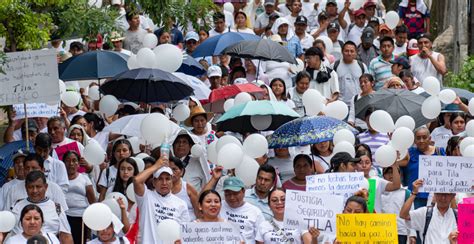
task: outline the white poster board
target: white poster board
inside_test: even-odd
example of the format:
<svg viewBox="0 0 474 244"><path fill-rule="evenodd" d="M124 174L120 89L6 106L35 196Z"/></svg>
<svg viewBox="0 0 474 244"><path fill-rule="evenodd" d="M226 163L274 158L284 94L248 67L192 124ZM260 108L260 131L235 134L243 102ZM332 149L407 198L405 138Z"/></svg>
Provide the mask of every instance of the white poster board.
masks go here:
<svg viewBox="0 0 474 244"><path fill-rule="evenodd" d="M284 227L290 229L295 229L306 230L310 227L315 227L321 231L335 236L336 230L336 214L341 213L344 206L343 197L334 195L300 191L288 190L286 191L284 220Z"/></svg>
<svg viewBox="0 0 474 244"><path fill-rule="evenodd" d="M470 193L474 192L472 188L474 184L474 158L447 156L429 156L419 155L419 179L424 179L424 185L418 190L421 192L452 193Z"/></svg>
<svg viewBox="0 0 474 244"><path fill-rule="evenodd" d="M59 104L51 105L44 103L32 103L30 104L26 104L28 117L30 118L41 117L49 118L55 116L59 115ZM14 104L13 107L16 113L16 117L13 119L16 120L25 118L25 113L24 104Z"/></svg>
<svg viewBox="0 0 474 244"><path fill-rule="evenodd" d="M3 67L6 74L0 74L0 105L9 105L23 103L54 102L60 101L59 100L58 65L56 59L56 55L55 50L43 50L19 52L7 53L7 63Z"/></svg>
<svg viewBox="0 0 474 244"><path fill-rule="evenodd" d="M188 223L182 223L182 229L181 234L183 243L240 243L242 239L238 226L232 223L228 222L192 222Z"/></svg>
<svg viewBox="0 0 474 244"><path fill-rule="evenodd" d="M364 188L368 189L368 183L364 176L363 172L356 172L352 173L330 173L307 176L306 179L306 191L308 192L325 193L344 196L344 201L351 196L360 189Z"/></svg>

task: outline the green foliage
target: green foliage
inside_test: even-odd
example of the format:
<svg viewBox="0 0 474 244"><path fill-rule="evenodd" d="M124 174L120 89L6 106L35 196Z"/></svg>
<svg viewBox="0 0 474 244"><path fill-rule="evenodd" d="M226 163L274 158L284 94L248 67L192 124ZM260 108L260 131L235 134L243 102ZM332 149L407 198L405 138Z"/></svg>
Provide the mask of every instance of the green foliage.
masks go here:
<svg viewBox="0 0 474 244"><path fill-rule="evenodd" d="M445 80L445 84L450 87L455 87L465 89L474 92L474 79L474 56L469 56L464 62L461 71L457 74L456 74L449 72Z"/></svg>
<svg viewBox="0 0 474 244"><path fill-rule="evenodd" d="M7 61L7 57L5 53L1 51L0 52L0 74L5 74L5 70L4 72L3 67L5 65Z"/></svg>

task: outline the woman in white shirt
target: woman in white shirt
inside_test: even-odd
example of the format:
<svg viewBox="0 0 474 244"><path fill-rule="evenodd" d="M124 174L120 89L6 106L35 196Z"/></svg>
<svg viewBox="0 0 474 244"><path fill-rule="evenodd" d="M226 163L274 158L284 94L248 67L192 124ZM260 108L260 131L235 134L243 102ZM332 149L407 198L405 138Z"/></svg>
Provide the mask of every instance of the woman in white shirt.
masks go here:
<svg viewBox="0 0 474 244"><path fill-rule="evenodd" d="M289 108L293 109L295 108L295 104L292 100L288 98L287 93L286 86L284 80L283 80L279 78L273 78L275 79L271 80L270 85L269 85L277 101L279 101L285 103Z"/></svg>
<svg viewBox="0 0 474 244"><path fill-rule="evenodd" d="M234 16L234 18L235 28L231 29L231 32L238 32L250 34L254 34L255 36L255 32L251 29L247 27L247 15L242 11L238 11Z"/></svg>
<svg viewBox="0 0 474 244"><path fill-rule="evenodd" d="M188 210L191 220L196 219L196 216L199 216L198 205L198 193L194 187L190 184L184 181L182 178L185 173L185 169L183 164L181 160L176 157L170 157L169 163L169 167L173 170L172 182L173 180L172 189L172 193L176 196L183 200L187 205Z"/></svg>
<svg viewBox="0 0 474 244"><path fill-rule="evenodd" d="M306 115L305 108L302 99L303 94L309 89L311 77L309 73L305 71L300 71L296 76L296 83L295 87L290 88L288 92L288 95L291 99L294 102L295 106L294 110L299 114L302 116Z"/></svg>
<svg viewBox="0 0 474 244"><path fill-rule="evenodd" d="M330 161L332 157L333 147L334 147L332 141L324 141L326 142L316 143L318 144L313 144L311 148L311 152L314 157L314 161L315 169L317 174L321 174L327 171L330 167Z"/></svg>

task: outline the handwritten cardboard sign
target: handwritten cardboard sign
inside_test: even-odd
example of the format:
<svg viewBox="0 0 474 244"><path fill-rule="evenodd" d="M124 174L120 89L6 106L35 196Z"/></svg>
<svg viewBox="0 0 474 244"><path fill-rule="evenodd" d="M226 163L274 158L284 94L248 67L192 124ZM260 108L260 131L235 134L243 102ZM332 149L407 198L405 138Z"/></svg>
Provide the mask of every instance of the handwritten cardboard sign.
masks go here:
<svg viewBox="0 0 474 244"><path fill-rule="evenodd" d="M474 163L473 158L463 157L429 156L419 156L419 178L423 179L424 183L419 192L455 193L464 193L473 192L472 185L473 187Z"/></svg>
<svg viewBox="0 0 474 244"><path fill-rule="evenodd" d="M0 105L9 105L23 103L54 102L59 101L59 94L58 71L55 50L38 50L36 51L31 51L7 53L7 63L3 67L6 74L0 74Z"/></svg>
<svg viewBox="0 0 474 244"><path fill-rule="evenodd" d="M337 195L340 195L344 197L344 201L351 196L361 188L365 188L368 189L368 184L362 172L356 172L354 173L332 173L313 175L306 177L306 191L310 192L325 193Z"/></svg>
<svg viewBox="0 0 474 244"><path fill-rule="evenodd" d="M341 213L343 209L343 196L336 196L328 194L322 194L311 192L288 190L286 192L284 219L284 227L288 229L295 229L306 230L310 227L315 227L322 232L329 233L334 235L336 230L335 228L336 214Z"/></svg>
<svg viewBox="0 0 474 244"><path fill-rule="evenodd" d="M59 104L51 105L44 103L33 103L29 104L26 104L26 106L27 114L29 118L42 117L48 118L59 115L58 114L59 106ZM14 104L13 107L16 112L16 116L14 119L16 120L25 118L25 113L24 104Z"/></svg>
<svg viewBox="0 0 474 244"><path fill-rule="evenodd" d="M474 204L458 204L458 229L459 233L458 238L458 243L474 243Z"/></svg>
<svg viewBox="0 0 474 244"><path fill-rule="evenodd" d="M348 244L382 243L391 243L395 244L398 243L398 236L397 229L396 214L338 214L336 223L337 229L336 236L337 240L343 243Z"/></svg>
<svg viewBox="0 0 474 244"><path fill-rule="evenodd" d="M182 241L185 243L240 243L242 239L238 228L235 224L228 222L195 222L191 223L186 223L182 224Z"/></svg>

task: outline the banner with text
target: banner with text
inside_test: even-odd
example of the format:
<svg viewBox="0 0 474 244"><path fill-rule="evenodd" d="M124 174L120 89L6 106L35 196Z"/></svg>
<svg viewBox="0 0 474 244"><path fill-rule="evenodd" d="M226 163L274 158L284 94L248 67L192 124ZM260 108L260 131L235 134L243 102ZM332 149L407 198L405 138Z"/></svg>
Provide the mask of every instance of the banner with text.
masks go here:
<svg viewBox="0 0 474 244"><path fill-rule="evenodd" d="M182 223L182 241L185 243L240 243L242 239L238 226L232 223L228 222L193 222L189 223Z"/></svg>
<svg viewBox="0 0 474 244"><path fill-rule="evenodd" d="M420 192L454 193L466 193L473 192L474 178L472 177L474 174L474 159L466 157L442 156L419 156L419 178L424 180L423 186L420 188Z"/></svg>
<svg viewBox="0 0 474 244"><path fill-rule="evenodd" d="M3 67L6 74L0 74L0 105L9 105L22 103L55 102L59 101L58 65L56 58L55 50L51 49L49 50L43 50L19 52L6 53L7 57L7 62Z"/></svg>
<svg viewBox="0 0 474 244"><path fill-rule="evenodd" d="M340 195L344 197L344 201L351 196L361 188L365 188L368 189L368 183L364 176L363 172L356 172L352 173L330 173L307 176L306 179L306 191L309 192L326 193L331 194Z"/></svg>
<svg viewBox="0 0 474 244"><path fill-rule="evenodd" d="M344 201L342 196L336 196L328 194L323 194L311 192L288 190L286 192L284 219L284 227L290 229L295 229L306 230L310 227L314 227L323 232L335 235L335 228L336 214L342 213Z"/></svg>
<svg viewBox="0 0 474 244"><path fill-rule="evenodd" d="M339 242L346 244L358 244L373 243L398 244L398 234L397 229L396 214L338 214L336 224L337 232L336 237Z"/></svg>
<svg viewBox="0 0 474 244"><path fill-rule="evenodd" d="M43 117L48 118L59 115L58 109L59 111L59 104L51 105L49 105L45 103L33 103L29 104L26 104L26 107L28 118ZM25 118L25 113L24 104L14 104L13 107L16 113L16 117L14 119L16 120Z"/></svg>
<svg viewBox="0 0 474 244"><path fill-rule="evenodd" d="M458 204L458 229L459 233L458 238L458 243L474 243L474 204Z"/></svg>

